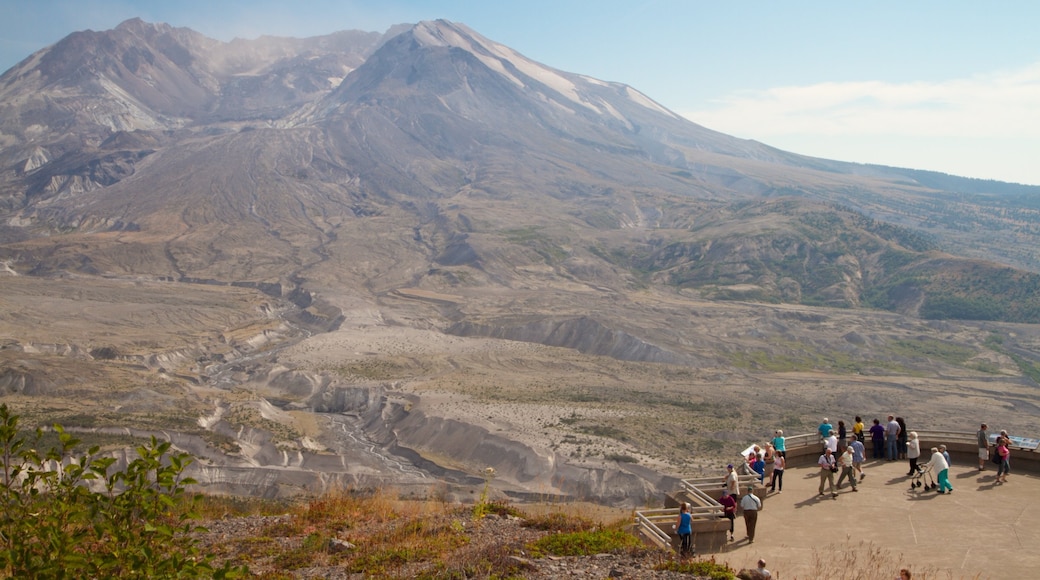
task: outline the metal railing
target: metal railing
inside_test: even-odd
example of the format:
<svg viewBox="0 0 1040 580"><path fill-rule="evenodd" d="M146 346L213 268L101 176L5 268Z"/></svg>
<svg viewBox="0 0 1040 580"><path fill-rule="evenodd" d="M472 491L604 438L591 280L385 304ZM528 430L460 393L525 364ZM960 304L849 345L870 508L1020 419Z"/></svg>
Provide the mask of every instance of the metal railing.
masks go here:
<svg viewBox="0 0 1040 580"><path fill-rule="evenodd" d="M666 525L668 520L675 521L679 512L678 508L663 508L661 509L642 510L636 512L635 519L636 527L648 538L657 543L660 547L671 548L671 536L661 530L658 524L660 521Z"/></svg>

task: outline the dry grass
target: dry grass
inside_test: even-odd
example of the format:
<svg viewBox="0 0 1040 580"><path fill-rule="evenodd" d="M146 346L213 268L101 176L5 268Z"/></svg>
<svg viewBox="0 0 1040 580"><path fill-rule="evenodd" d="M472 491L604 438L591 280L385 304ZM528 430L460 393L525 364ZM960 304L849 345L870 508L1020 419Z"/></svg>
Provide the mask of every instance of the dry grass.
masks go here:
<svg viewBox="0 0 1040 580"><path fill-rule="evenodd" d="M515 506L498 502L487 502L477 518L473 507L433 500L400 500L390 489L365 494L344 490L293 504L206 498L201 511L205 518L219 518L204 523L210 531L201 537L201 543L215 552L220 560L249 566L254 575L269 579L322 576L346 573L362 573L371 578L497 578L522 577L529 554L560 554L563 547L589 552L643 550L642 543L625 530L629 518L606 523L578 516L562 505L531 517Z"/></svg>
<svg viewBox="0 0 1040 580"><path fill-rule="evenodd" d="M908 564L902 553L895 553L870 541L853 542L847 538L844 543L831 545L821 549L813 549L811 572L804 577L794 577L793 580L804 580L826 578L842 578L848 580L873 580L899 577L900 569L905 568L911 572L913 580L980 580L981 575L956 575L950 571L940 571L930 567L922 568Z"/></svg>

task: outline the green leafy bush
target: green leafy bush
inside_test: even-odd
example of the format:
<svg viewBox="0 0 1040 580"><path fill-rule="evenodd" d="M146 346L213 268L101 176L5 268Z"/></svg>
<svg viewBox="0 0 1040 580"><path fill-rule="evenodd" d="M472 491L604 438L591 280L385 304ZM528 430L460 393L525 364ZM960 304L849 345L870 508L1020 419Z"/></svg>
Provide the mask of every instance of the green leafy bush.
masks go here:
<svg viewBox="0 0 1040 580"><path fill-rule="evenodd" d="M46 452L37 451L44 435L39 428L31 439L18 430L18 416L12 414L5 404L0 409L0 576L26 578L230 578L246 572L229 566L214 568L210 556L201 555L189 533L199 528L191 526L192 506L198 497L186 497L186 486L195 482L181 475L192 459L185 453L171 453L171 444L151 439L150 444L136 447L136 457L122 469L115 469L116 458L101 455L97 445L82 453L75 450L80 441L58 425L53 426L58 441Z"/></svg>
<svg viewBox="0 0 1040 580"><path fill-rule="evenodd" d="M532 556L541 557L545 555L568 556L579 556L609 553L643 548L643 544L639 538L623 530L612 528L553 534L543 537L527 546Z"/></svg>

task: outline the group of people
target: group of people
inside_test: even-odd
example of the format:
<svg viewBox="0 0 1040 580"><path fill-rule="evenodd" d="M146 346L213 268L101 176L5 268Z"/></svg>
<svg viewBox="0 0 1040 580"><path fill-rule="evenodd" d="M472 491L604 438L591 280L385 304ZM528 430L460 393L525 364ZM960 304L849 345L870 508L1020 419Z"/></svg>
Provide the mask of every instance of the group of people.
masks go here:
<svg viewBox="0 0 1040 580"><path fill-rule="evenodd" d="M865 456L864 442L866 433L870 434L873 445L873 458L893 461L903 459L908 461L908 477L917 476L927 471L936 474L938 494L952 493L953 489L947 474L952 461L945 445L932 447L928 464L919 465L921 454L920 442L917 432L908 430L905 419L889 414L887 423L882 427L880 420L875 418L871 427L864 433L865 426L860 416L856 416L851 435L846 433L844 420L838 422L837 433L826 417L817 428L825 446L818 462L820 473L819 495L824 495L827 486L832 497L837 498L836 487L840 489L842 483L847 477L854 492L858 491L857 483L865 478L862 466ZM840 470L841 474L835 487L834 476Z"/></svg>
<svg viewBox="0 0 1040 580"><path fill-rule="evenodd" d="M996 483L1001 484L1006 483L1010 470L1010 437L1006 431L1002 430L996 438L994 445L990 448L988 427L987 423L982 423L977 435L979 454L979 471L983 471L985 467L985 462L990 459L998 465Z"/></svg>
<svg viewBox="0 0 1040 580"><path fill-rule="evenodd" d="M825 495L825 489L834 499L846 478L854 493L866 476L862 467L866 457L865 442L868 434L873 444L873 458L892 461L903 459L908 461L908 476L916 476L929 471L936 474L938 493L949 494L954 490L949 480L950 456L945 444L930 448L931 456L926 464L920 465L922 451L918 434L907 429L905 418L889 415L886 424L875 418L869 430L857 415L849 433L844 421L839 421L836 428L825 417L817 429L823 443L823 450L818 461L820 472L819 495ZM746 458L748 468L758 475L759 483L768 488L769 493L782 493L783 477L787 460L786 440L782 430L777 429L772 439L763 446L753 445ZM723 507L723 517L729 519L729 540L734 541L734 524L738 508L742 508L749 542L754 543L757 516L763 502L754 493L754 486L748 486L742 496L736 467L729 463L720 501ZM987 424L983 423L978 431L979 471L984 470L986 462L992 459L997 465L997 483L1005 483L1010 470L1010 436L1002 430L991 446ZM681 552L685 555L692 555L692 532L688 507L683 503L676 526L682 542ZM910 579L909 571L905 569L900 571L900 579ZM758 567L764 570L764 561Z"/></svg>

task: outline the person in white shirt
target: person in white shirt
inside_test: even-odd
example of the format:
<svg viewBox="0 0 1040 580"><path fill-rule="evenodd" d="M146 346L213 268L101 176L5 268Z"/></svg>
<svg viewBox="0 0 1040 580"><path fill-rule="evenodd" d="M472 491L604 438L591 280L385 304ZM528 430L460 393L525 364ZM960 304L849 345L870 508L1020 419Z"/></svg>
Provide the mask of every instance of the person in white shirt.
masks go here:
<svg viewBox="0 0 1040 580"><path fill-rule="evenodd" d="M931 469L933 473L937 474L938 488L937 492L941 494L948 493L952 493L953 488L948 479L948 464L937 447L931 448L932 455L927 467Z"/></svg>
<svg viewBox="0 0 1040 580"><path fill-rule="evenodd" d="M782 493L782 481L786 464L786 460L784 455L777 455L774 465L773 475L770 484L770 491L773 492Z"/></svg>
<svg viewBox="0 0 1040 580"><path fill-rule="evenodd" d="M724 481L724 486L730 494L735 497L739 497L739 489L738 476L732 463L727 466L727 475Z"/></svg>
<svg viewBox="0 0 1040 580"><path fill-rule="evenodd" d="M747 490L747 494L742 497L739 504L743 512L749 544L754 542L758 511L762 508L762 501L754 495L752 486L748 486Z"/></svg>
<svg viewBox="0 0 1040 580"><path fill-rule="evenodd" d="M858 492L856 475L854 470L853 459L853 450L848 446L838 459L841 469L841 474L837 482L837 488L841 489L842 484L847 476L854 492Z"/></svg>
<svg viewBox="0 0 1040 580"><path fill-rule="evenodd" d="M830 492L833 498L837 498L834 482L834 471L836 467L836 461L832 453L830 448L824 448L824 454L820 456L818 463L820 470L820 474L819 495L824 495L824 485L826 482L829 486Z"/></svg>
<svg viewBox="0 0 1040 580"><path fill-rule="evenodd" d="M758 561L758 566L756 570L759 579L764 580L772 580L772 576L770 571L766 567L766 563L763 558Z"/></svg>

